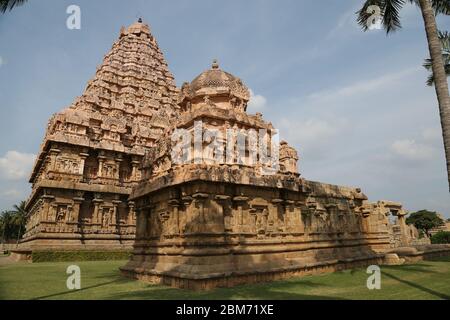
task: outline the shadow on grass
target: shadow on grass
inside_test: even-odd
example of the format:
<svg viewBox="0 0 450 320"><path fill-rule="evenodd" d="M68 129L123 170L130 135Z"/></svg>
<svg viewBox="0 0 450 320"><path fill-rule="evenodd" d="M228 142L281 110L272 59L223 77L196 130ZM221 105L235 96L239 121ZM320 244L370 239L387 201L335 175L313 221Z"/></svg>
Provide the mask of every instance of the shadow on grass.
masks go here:
<svg viewBox="0 0 450 320"><path fill-rule="evenodd" d="M392 274L391 274L384 271L381 273L386 276L399 282L403 283L419 290L423 292L425 292L434 296L441 299L448 300L450 299L450 296L447 295L433 290L422 286L413 282L406 280L400 278Z"/></svg>
<svg viewBox="0 0 450 320"><path fill-rule="evenodd" d="M130 280L126 279L117 278L117 279L110 281L82 288L83 289L75 290L70 290L43 296L36 297L31 299L32 300L39 300L62 296L69 294L77 293L85 291L90 289L97 288L113 284L117 284L129 282L129 281Z"/></svg>
<svg viewBox="0 0 450 320"><path fill-rule="evenodd" d="M383 268L383 270L389 269L387 270L398 271L412 272L427 273L440 273L438 272L433 270L429 270L434 266L427 264L413 264L415 265L410 265L390 266L385 265L381 268Z"/></svg>
<svg viewBox="0 0 450 320"><path fill-rule="evenodd" d="M139 299L146 300L150 299L161 300L179 299L196 300L218 300L216 299L231 300L245 299L252 300L270 299L273 300L345 300L341 298L330 296L312 295L301 293L296 293L292 291L300 291L317 287L325 287L328 285L308 281L304 281L297 283L282 281L280 282L257 284L249 286L245 285L228 288L219 288L209 291L192 291L184 289L171 288L166 286L154 285L150 285L143 289L132 292L126 292L112 295L107 298L114 300L128 299L133 300Z"/></svg>

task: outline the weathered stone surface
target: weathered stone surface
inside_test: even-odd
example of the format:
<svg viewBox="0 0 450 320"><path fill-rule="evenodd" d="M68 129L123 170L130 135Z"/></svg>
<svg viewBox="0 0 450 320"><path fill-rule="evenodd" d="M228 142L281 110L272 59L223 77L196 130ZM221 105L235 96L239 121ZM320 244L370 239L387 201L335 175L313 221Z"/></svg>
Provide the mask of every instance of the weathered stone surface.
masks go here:
<svg viewBox="0 0 450 320"><path fill-rule="evenodd" d="M133 189L130 199L136 203L137 217L137 230L133 258L122 269L123 273L138 279L192 289L208 289L218 286L229 286L244 283L285 278L294 275L336 270L372 263L382 263L385 252L394 245L388 215L398 216L400 232L398 242L406 243L410 240L404 220L405 213L401 204L388 201L370 203L360 189L326 184L306 180L300 176L297 167L298 153L283 140L279 147L279 165L251 161L251 152L256 148L251 142L250 133L245 136L246 141L243 159L214 161L223 157L226 152L237 155L240 151L236 145L230 150L216 147L210 151L208 143L201 142L200 151L196 148L195 135L206 136L211 131L225 131L232 129L236 132L267 130L270 141L274 128L270 123L264 121L261 114L251 115L246 113L249 91L239 78L221 70L215 60L211 69L206 71L189 83L184 84L178 99L181 113L171 127L144 159L142 180ZM173 152L173 135L181 130L183 137L193 135L184 146L193 157L181 163L177 161L178 152ZM225 144L236 139L235 135L218 135L220 141ZM390 263L398 263L392 254L386 261Z"/></svg>
<svg viewBox="0 0 450 320"><path fill-rule="evenodd" d="M127 29L123 28L117 40L83 93L71 106L56 114L50 119L44 139L30 179L33 186L27 205L29 215L26 232L21 247L74 249L81 248L131 248L134 239L135 229L134 202L127 200L132 188L140 178L139 165L145 152L149 150L169 125L169 120L177 111L176 103L178 92L171 74L155 39L150 32L148 25L137 21Z"/></svg>
<svg viewBox="0 0 450 320"><path fill-rule="evenodd" d="M147 25L139 21L127 28L122 28L118 39L82 95L69 107L51 118L30 179L33 189L27 204L28 217L27 228L20 250L27 253L35 249L95 250L128 249L134 244L134 256L122 269L123 273L136 278L185 288L200 289L279 279L297 275L331 271L383 262L398 263L394 255L385 257L385 252L396 247L408 245L417 240L417 231L405 224L406 212L399 203L389 201L369 202L367 196L358 188L339 186L305 180L298 170L299 153L285 141L275 145L276 129L259 114L247 114L250 91L240 79L220 69L217 61L207 70L178 90L161 52ZM270 152L259 147L264 139L271 148ZM177 148L176 141L186 139L184 148ZM200 150L196 146L196 134L201 135ZM192 161L183 161L187 149ZM394 225L389 219L393 216L398 218Z"/></svg>

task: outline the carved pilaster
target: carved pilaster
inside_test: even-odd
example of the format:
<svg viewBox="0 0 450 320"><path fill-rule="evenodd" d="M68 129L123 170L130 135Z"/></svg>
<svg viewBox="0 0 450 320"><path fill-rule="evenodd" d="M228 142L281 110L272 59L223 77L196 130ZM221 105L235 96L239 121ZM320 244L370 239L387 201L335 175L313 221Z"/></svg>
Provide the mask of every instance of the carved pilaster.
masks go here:
<svg viewBox="0 0 450 320"><path fill-rule="evenodd" d="M128 210L127 224L130 225L134 225L136 220L135 206L135 202L131 201L129 201L128 204L129 212Z"/></svg>
<svg viewBox="0 0 450 320"><path fill-rule="evenodd" d="M103 204L103 199L100 198L100 195L96 194L95 197L92 202L93 202L94 206L94 210L92 219L92 223L97 224L101 223L100 218L100 206L102 202Z"/></svg>
<svg viewBox="0 0 450 320"><path fill-rule="evenodd" d="M97 176L99 177L103 177L103 165L105 161L106 157L105 157L103 152L100 152L100 153L98 157L98 163L99 163L98 167L98 171Z"/></svg>
<svg viewBox="0 0 450 320"><path fill-rule="evenodd" d="M123 161L122 155L120 153L115 159L115 165L116 169L114 179L119 180L120 176L120 168L121 164Z"/></svg>
<svg viewBox="0 0 450 320"><path fill-rule="evenodd" d="M83 152L79 154L80 158L80 161L79 174L82 175L84 174L85 162L87 158L89 155L88 153L84 152Z"/></svg>
<svg viewBox="0 0 450 320"><path fill-rule="evenodd" d="M209 195L204 193L197 193L192 196L194 200L198 209L196 216L196 218L199 224L202 224L206 223L205 206L205 202L209 197Z"/></svg>
<svg viewBox="0 0 450 320"><path fill-rule="evenodd" d="M132 167L131 177L131 181L137 181L140 179L139 172L138 168L140 163L139 158L133 156L132 159L131 163Z"/></svg>
<svg viewBox="0 0 450 320"><path fill-rule="evenodd" d="M181 232L180 223L180 217L179 213L180 201L177 199L172 199L169 201L169 205L172 209L173 224L172 229L173 233L178 234L182 233Z"/></svg>
<svg viewBox="0 0 450 320"><path fill-rule="evenodd" d="M43 202L43 207L42 218L40 218L44 221L49 221L51 215L50 214L51 207L50 205L54 200L55 197L51 195L44 195L42 196Z"/></svg>
<svg viewBox="0 0 450 320"><path fill-rule="evenodd" d="M244 214L243 210L244 206L247 202L249 199L249 198L242 195L232 198L235 203L237 207L237 214L236 219L237 217L237 225L241 227L244 225Z"/></svg>
<svg viewBox="0 0 450 320"><path fill-rule="evenodd" d="M73 198L73 206L70 220L72 220L69 222L79 223L80 208L81 204L85 199L79 196Z"/></svg>
<svg viewBox="0 0 450 320"><path fill-rule="evenodd" d="M56 171L56 159L58 155L61 151L60 149L53 148L49 150L50 164L50 170L52 171Z"/></svg>
<svg viewBox="0 0 450 320"><path fill-rule="evenodd" d="M111 219L111 224L114 226L116 226L120 224L119 218L118 215L118 207L122 202L118 200L114 200L112 201L113 205L113 213Z"/></svg>
<svg viewBox="0 0 450 320"><path fill-rule="evenodd" d="M226 195L217 195L216 194L215 199L219 206L219 214L223 216L224 230L226 232L231 232L233 231L232 212L228 209L231 197Z"/></svg>
<svg viewBox="0 0 450 320"><path fill-rule="evenodd" d="M282 214L283 209L282 206L284 202L284 200L276 198L277 199L272 199L272 205L269 210L273 212L269 213L270 218L273 222L273 224L276 229L275 231L281 232L285 231L285 227L284 222L285 224L284 214Z"/></svg>

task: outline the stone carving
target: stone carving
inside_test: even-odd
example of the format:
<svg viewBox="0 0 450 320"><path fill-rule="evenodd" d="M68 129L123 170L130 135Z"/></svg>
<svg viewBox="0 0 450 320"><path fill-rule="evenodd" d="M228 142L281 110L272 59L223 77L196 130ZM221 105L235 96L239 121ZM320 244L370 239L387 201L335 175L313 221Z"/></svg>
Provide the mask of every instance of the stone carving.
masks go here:
<svg viewBox="0 0 450 320"><path fill-rule="evenodd" d="M111 250L114 246L131 248L135 230L134 209L124 206L113 207L118 195L125 202L133 187L141 177L139 164L145 154L169 126L169 119L178 112L177 102L178 90L162 54L147 25L137 21L127 28L122 28L118 39L97 70L94 78L89 81L83 94L74 101L71 106L52 116L49 121L44 139L30 179L34 188L26 206L30 214L27 231L22 242L22 247L39 248L57 247L69 242L74 249L77 241L81 248L79 233L91 234L82 247L90 246L94 249L105 247ZM116 230L110 226L121 221L114 222L114 215L120 215L126 222L127 227ZM67 203L72 206L70 216L67 208L53 207L52 201ZM95 234L110 234L110 244L95 238ZM44 199L44 193L52 190L58 195L51 201ZM77 197L76 192L89 189L82 197ZM49 221L58 221L61 226L58 230ZM53 242L45 238L45 233L52 233Z"/></svg>
<svg viewBox="0 0 450 320"><path fill-rule="evenodd" d="M298 152L285 141L278 146L274 144L276 130L260 113L253 115L246 113L251 92L239 78L221 69L217 62L179 90L148 25L139 21L126 28L121 28L119 37L80 96L67 108L51 117L30 179L32 191L26 207L28 213L27 230L21 245L33 249L78 248L99 250L117 248L129 250L136 237L133 259L121 270L126 274L138 278L163 282L174 286L203 289L262 280L276 279L313 270L336 269L366 263L378 263L379 253L398 245L409 243L414 235L404 222L405 211L399 203L385 201L370 203L360 189L309 181L301 176L297 166ZM177 150L173 150L172 135L184 129L185 137L198 134L205 139L200 143L200 152L194 148L195 139L186 139L186 150L194 150L193 161L179 161L174 158L186 158ZM271 147L256 154L259 144L258 136ZM387 217L390 213L398 218L395 226L390 225ZM196 122L202 120L198 133Z"/></svg>
<svg viewBox="0 0 450 320"><path fill-rule="evenodd" d="M138 234L133 258L122 269L123 273L135 278L150 279L180 287L202 289L254 281L262 275L272 278L275 273L285 277L284 270L302 270L307 266L339 265L338 261L347 261L348 265L376 261L379 253L389 249L391 236L385 224L385 213L390 212L403 218L403 210L400 204L384 201L372 205L360 189L313 182L301 178L297 166L299 158L296 150L283 140L279 147L279 166L269 163L254 163L251 152L256 148L255 140L251 141L251 130L266 129L266 138L270 139L273 128L271 122L265 122L261 114L254 116L245 113L250 92L238 78L221 70L216 60L212 67L188 83L183 84L178 101L181 111L178 117L173 119L172 125L145 156L142 166L143 178L133 190L131 199L139 210L147 210L148 219L137 222ZM201 152L193 155L193 161L175 162L175 157L185 159L171 142L171 134L184 129L185 136L195 132L205 139L200 142ZM216 152L226 151L210 146L218 141L237 142L240 138L246 141L242 150L236 147L226 150L232 157L223 162L217 161ZM211 135L208 131L234 129L222 135ZM195 150L195 139L187 139L187 149ZM153 249L171 247L170 251Z"/></svg>

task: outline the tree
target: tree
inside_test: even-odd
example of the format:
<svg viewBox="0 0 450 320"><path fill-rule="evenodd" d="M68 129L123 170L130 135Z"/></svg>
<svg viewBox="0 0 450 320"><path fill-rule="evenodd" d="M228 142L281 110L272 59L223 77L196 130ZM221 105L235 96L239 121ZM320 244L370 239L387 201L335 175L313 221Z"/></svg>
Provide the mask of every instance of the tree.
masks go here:
<svg viewBox="0 0 450 320"><path fill-rule="evenodd" d="M429 230L440 226L444 224L444 221L438 216L436 212L425 210L419 210L421 211L414 212L410 214L406 221L407 224L413 224L418 230L422 230L425 234L429 235Z"/></svg>
<svg viewBox="0 0 450 320"><path fill-rule="evenodd" d="M357 13L358 17L357 20L364 31L367 31L377 15L377 11L379 8L381 23L387 34L395 31L401 28L400 15L400 11L407 2L417 5L421 11L424 23L431 61L431 68L434 76L435 86L439 109L443 138L447 167L447 175L450 189L450 99L447 78L445 71L441 45L436 24L435 15L440 14L450 15L450 0L366 0L361 8Z"/></svg>
<svg viewBox="0 0 450 320"><path fill-rule="evenodd" d="M14 240L18 242L25 232L26 216L25 206L26 202L22 201L19 205L14 205L14 210L3 211L0 215L0 234L2 238L2 242Z"/></svg>
<svg viewBox="0 0 450 320"><path fill-rule="evenodd" d="M13 213L13 225L16 227L17 231L17 243L23 235L25 231L26 217L27 214L25 209L26 205L26 201L21 201L19 205L14 205L13 208L14 208Z"/></svg>
<svg viewBox="0 0 450 320"><path fill-rule="evenodd" d="M8 10L10 11L15 7L23 4L28 0L0 0L0 12L4 13Z"/></svg>
<svg viewBox="0 0 450 320"><path fill-rule="evenodd" d="M444 63L444 67L447 78L450 74L450 33L447 31L441 32L443 31L438 31L438 35L441 42L442 50L442 55ZM427 70L431 71L431 75L429 76L427 81L427 85L432 86L434 83L434 76L432 72L432 60L428 58L429 59L425 59L425 61L423 65Z"/></svg>

